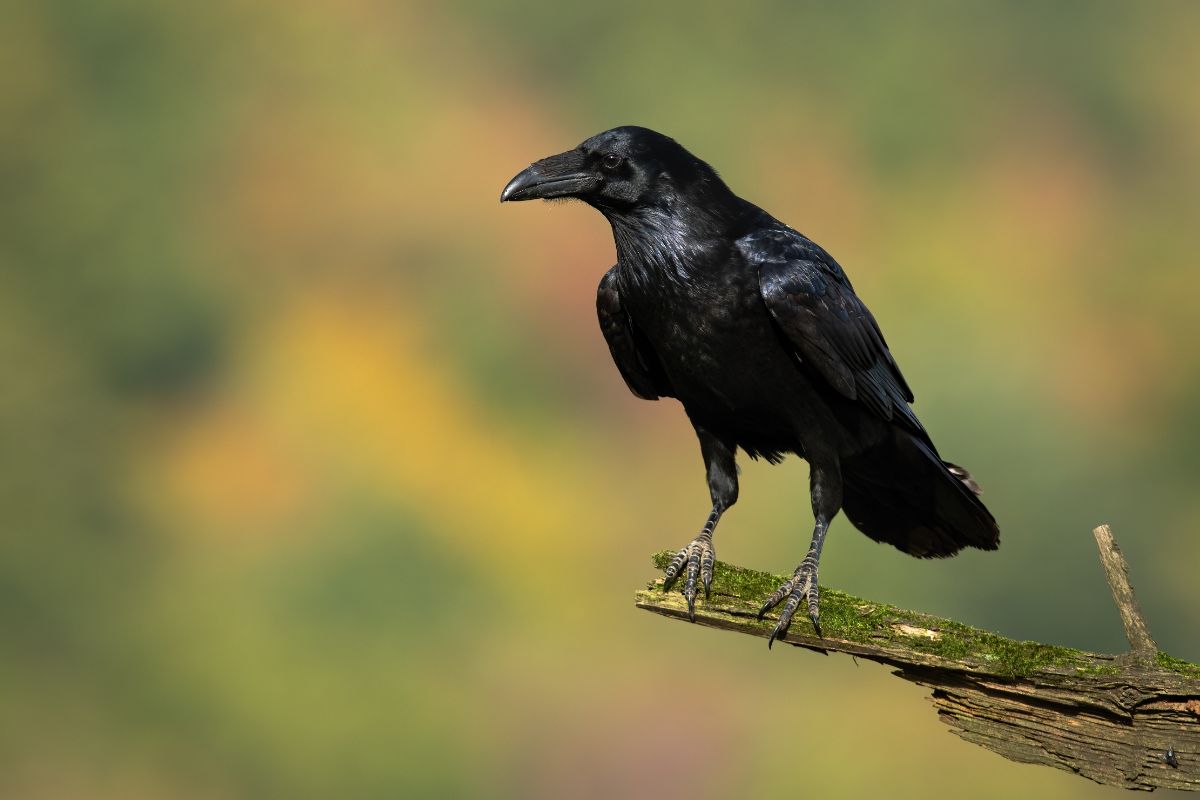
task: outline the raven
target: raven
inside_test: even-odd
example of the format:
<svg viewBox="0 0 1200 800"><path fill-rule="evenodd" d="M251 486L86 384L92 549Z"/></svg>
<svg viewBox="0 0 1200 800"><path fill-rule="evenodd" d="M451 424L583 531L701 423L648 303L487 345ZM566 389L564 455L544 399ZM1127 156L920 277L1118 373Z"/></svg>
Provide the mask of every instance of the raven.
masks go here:
<svg viewBox="0 0 1200 800"><path fill-rule="evenodd" d="M997 523L978 497L981 489L966 470L943 460L911 408L913 396L873 317L834 258L810 239L733 193L710 166L667 136L642 127L623 126L600 133L571 150L535 162L505 185L500 201L575 198L602 212L612 227L618 262L600 280L597 303L600 326L616 366L632 393L643 399L677 398L696 430L713 507L699 535L675 555L664 574L666 591L679 576L693 621L698 578L708 598L715 555L713 536L718 521L738 498L737 449L776 464L789 452L808 460L814 527L810 548L791 578L766 599L758 618L785 602L768 643L784 637L802 600L820 637L818 567L827 528L840 509L863 534L920 558L947 557L967 546L994 551L1000 542Z"/></svg>

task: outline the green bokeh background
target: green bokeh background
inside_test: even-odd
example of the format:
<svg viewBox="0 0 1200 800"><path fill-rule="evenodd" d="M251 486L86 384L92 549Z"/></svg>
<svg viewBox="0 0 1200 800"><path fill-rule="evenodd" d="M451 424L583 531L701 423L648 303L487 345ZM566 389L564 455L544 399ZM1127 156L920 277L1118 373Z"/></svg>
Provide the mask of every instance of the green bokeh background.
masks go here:
<svg viewBox="0 0 1200 800"><path fill-rule="evenodd" d="M39 1L6 6L0 42L0 346L7 375L0 397L0 796L18 798L207 798L965 796L1116 797L1070 774L1009 763L946 734L921 693L877 668L667 622L632 609L632 591L653 576L648 554L687 542L709 510L697 445L677 405L634 400L611 365L593 317L594 286L614 255L604 220L580 204L498 206L499 188L524 165L615 124L640 123L669 133L718 167L733 187L830 248L881 321L942 452L973 469L1004 532L1002 549L926 564L869 542L839 518L823 559L823 582L871 598L948 615L1014 636L1112 652L1124 645L1088 532L1102 520L1114 524L1160 646L1199 661L1200 326L1196 234L1200 210L1200 5L1191 2L637 4L294 2ZM783 573L795 566L811 529L802 461L775 468L743 462L742 499L716 538L722 559Z"/></svg>

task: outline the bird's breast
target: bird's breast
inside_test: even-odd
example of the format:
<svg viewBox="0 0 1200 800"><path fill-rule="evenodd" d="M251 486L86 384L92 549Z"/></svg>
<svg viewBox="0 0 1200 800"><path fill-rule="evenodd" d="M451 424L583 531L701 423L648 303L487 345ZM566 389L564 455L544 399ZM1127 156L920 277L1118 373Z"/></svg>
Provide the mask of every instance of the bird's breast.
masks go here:
<svg viewBox="0 0 1200 800"><path fill-rule="evenodd" d="M731 276L721 280L695 281L680 286L664 287L633 300L628 307L636 325L647 334L680 400L690 406L700 405L735 412L762 413L763 409L792 396L798 375L791 354L782 345L758 292L757 283Z"/></svg>

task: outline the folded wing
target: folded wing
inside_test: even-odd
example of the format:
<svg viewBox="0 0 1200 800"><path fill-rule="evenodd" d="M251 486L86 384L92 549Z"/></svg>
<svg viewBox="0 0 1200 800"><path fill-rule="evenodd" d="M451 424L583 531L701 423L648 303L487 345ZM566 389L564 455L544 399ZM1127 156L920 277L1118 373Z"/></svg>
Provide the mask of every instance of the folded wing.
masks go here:
<svg viewBox="0 0 1200 800"><path fill-rule="evenodd" d="M746 260L758 268L760 292L767 309L797 357L838 392L887 421L893 421L925 438L925 433L910 406L914 396L892 356L872 314L855 294L842 269L824 250L794 230L780 227L766 229L739 239L738 246Z"/></svg>
<svg viewBox="0 0 1200 800"><path fill-rule="evenodd" d="M653 349L643 334L635 325L622 307L616 281L617 267L613 266L603 277L598 288L597 309L601 329L615 364L632 393L641 398L651 400L673 396L669 382Z"/></svg>

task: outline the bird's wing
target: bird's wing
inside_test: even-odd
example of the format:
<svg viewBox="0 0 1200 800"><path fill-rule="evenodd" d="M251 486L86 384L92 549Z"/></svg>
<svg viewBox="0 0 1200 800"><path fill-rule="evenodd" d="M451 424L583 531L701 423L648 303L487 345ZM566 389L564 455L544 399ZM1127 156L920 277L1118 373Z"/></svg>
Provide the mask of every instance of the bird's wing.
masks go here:
<svg viewBox="0 0 1200 800"><path fill-rule="evenodd" d="M601 329L617 368L633 394L641 398L651 400L672 396L671 388L657 356L642 332L638 330L622 306L616 282L616 269L615 265L603 277L598 288L597 309Z"/></svg>
<svg viewBox="0 0 1200 800"><path fill-rule="evenodd" d="M857 296L842 269L824 250L791 228L775 227L749 234L738 241L738 247L747 260L758 268L760 293L772 317L798 357L843 396L858 403L885 420L896 421L923 435L924 431L910 407L914 397L889 350L874 317Z"/></svg>

